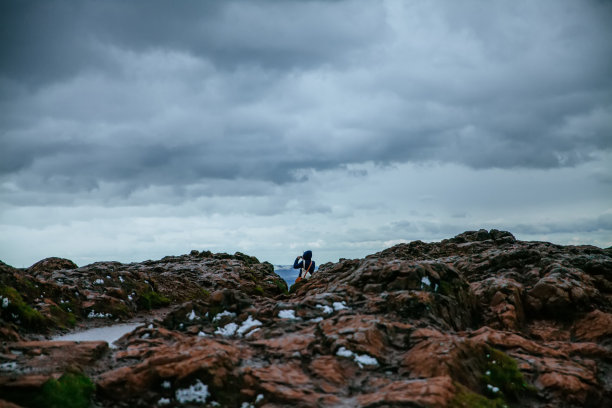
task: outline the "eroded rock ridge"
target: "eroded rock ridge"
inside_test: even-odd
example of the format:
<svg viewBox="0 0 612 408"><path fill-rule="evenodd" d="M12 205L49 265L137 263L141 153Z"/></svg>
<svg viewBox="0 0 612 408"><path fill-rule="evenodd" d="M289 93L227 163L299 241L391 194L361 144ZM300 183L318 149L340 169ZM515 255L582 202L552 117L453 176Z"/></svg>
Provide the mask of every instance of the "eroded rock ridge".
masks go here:
<svg viewBox="0 0 612 408"><path fill-rule="evenodd" d="M612 250L588 246L561 246L548 243L517 241L509 231L470 231L437 243L412 242L395 246L364 258L324 264L311 279L293 286L291 292L269 264L240 253L232 255L193 251L187 255L133 264L102 262L79 268L68 260L49 258L26 270L0 265L1 340L0 357L0 397L8 404L35 406L37 396L57 392L81 377L86 401L105 407L158 406L319 407L595 407L612 406ZM148 320L110 348L106 342L61 342L44 340L42 334L92 321L108 323L133 319L138 315ZM161 306L165 313L154 313Z"/></svg>

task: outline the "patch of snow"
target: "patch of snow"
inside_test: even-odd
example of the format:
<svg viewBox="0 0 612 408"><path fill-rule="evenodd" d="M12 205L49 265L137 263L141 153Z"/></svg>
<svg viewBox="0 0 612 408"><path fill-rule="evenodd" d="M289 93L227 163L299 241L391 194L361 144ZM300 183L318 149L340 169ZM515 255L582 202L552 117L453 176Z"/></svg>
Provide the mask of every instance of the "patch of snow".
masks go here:
<svg viewBox="0 0 612 408"><path fill-rule="evenodd" d="M251 336L256 332L260 330L260 328L256 328L247 333L245 337L247 338Z"/></svg>
<svg viewBox="0 0 612 408"><path fill-rule="evenodd" d="M421 288L423 288L425 284L426 285L429 287L431 286L431 283L428 277L426 276L425 276L421 278Z"/></svg>
<svg viewBox="0 0 612 408"><path fill-rule="evenodd" d="M197 317L194 310L193 311L193 308L191 312L187 314L187 318L191 321L193 321L195 319L199 319L198 315Z"/></svg>
<svg viewBox="0 0 612 408"><path fill-rule="evenodd" d="M262 394L258 394L256 398L255 403L256 404L260 403L264 398L264 395Z"/></svg>
<svg viewBox="0 0 612 408"><path fill-rule="evenodd" d="M104 284L104 280L102 279L97 279L92 283L100 285Z"/></svg>
<svg viewBox="0 0 612 408"><path fill-rule="evenodd" d="M171 387L171 383L168 381L163 381L161 385L162 388L166 389L170 389Z"/></svg>
<svg viewBox="0 0 612 408"><path fill-rule="evenodd" d="M132 295L128 295L128 298L131 302L133 299Z"/></svg>
<svg viewBox="0 0 612 408"><path fill-rule="evenodd" d="M365 354L363 355L355 355L354 359L357 363L361 369L364 366L362 365L378 366L378 362L375 358Z"/></svg>
<svg viewBox="0 0 612 408"><path fill-rule="evenodd" d="M2 300L2 306L3 308L7 308L9 306L10 302L11 301L7 298L4 298L0 297Z"/></svg>
<svg viewBox="0 0 612 408"><path fill-rule="evenodd" d="M229 317L236 317L236 314L232 312L226 311L222 311L224 312L219 313L213 318L213 322L219 321L220 320L224 317L226 316Z"/></svg>
<svg viewBox="0 0 612 408"><path fill-rule="evenodd" d="M317 323L322 321L323 319L323 317L316 317L318 318L311 319L310 322Z"/></svg>
<svg viewBox="0 0 612 408"><path fill-rule="evenodd" d="M238 329L238 325L235 323L231 322L224 326L223 328L219 327L215 332L215 334L219 334L224 336L227 337L234 335L237 329Z"/></svg>
<svg viewBox="0 0 612 408"><path fill-rule="evenodd" d="M253 404L247 402L243 402L240 407L241 408L255 408Z"/></svg>
<svg viewBox="0 0 612 408"><path fill-rule="evenodd" d="M337 311L348 309L350 309L346 306L346 302L344 301L340 302L333 302L332 307L333 305L334 310Z"/></svg>
<svg viewBox="0 0 612 408"><path fill-rule="evenodd" d="M249 315L247 319L245 320L237 331L238 335L242 336L252 328L255 327L263 325L261 324L263 323L258 320L253 319L250 315Z"/></svg>
<svg viewBox="0 0 612 408"><path fill-rule="evenodd" d="M158 407L159 406L169 405L171 402L172 401L168 398L166 398L162 397L157 403Z"/></svg>
<svg viewBox="0 0 612 408"><path fill-rule="evenodd" d="M278 316L279 318L286 319L296 319L295 312L294 310L288 309L287 310L283 310L279 311Z"/></svg>
<svg viewBox="0 0 612 408"><path fill-rule="evenodd" d="M113 316L109 313L104 314L103 312L97 313L92 309L89 313L87 317L91 319L94 318L110 318Z"/></svg>
<svg viewBox="0 0 612 408"><path fill-rule="evenodd" d="M106 276L107 279L111 279L111 276L109 275Z"/></svg>
<svg viewBox="0 0 612 408"><path fill-rule="evenodd" d="M317 304L316 307L322 309L323 309L323 313L327 314L331 314L334 311L330 306Z"/></svg>
<svg viewBox="0 0 612 408"><path fill-rule="evenodd" d="M377 366L378 362L375 358L370 356L366 354L360 355L355 354L353 351L349 350L344 347L340 347L335 355L343 357L351 358L358 364L361 369L364 365Z"/></svg>
<svg viewBox="0 0 612 408"><path fill-rule="evenodd" d="M205 332L201 331L199 331L198 334L199 337L206 337L208 336Z"/></svg>
<svg viewBox="0 0 612 408"><path fill-rule="evenodd" d="M203 384L200 380L197 380L195 384L185 389L180 389L176 391L175 395L178 402L182 404L188 402L205 403L208 396L209 396L208 389L207 385Z"/></svg>
<svg viewBox="0 0 612 408"><path fill-rule="evenodd" d="M0 364L0 371L15 371L17 368L17 363L15 362L6 362L8 363L4 363Z"/></svg>
<svg viewBox="0 0 612 408"><path fill-rule="evenodd" d="M150 334L148 333L146 333L142 335L141 338L142 339L146 339L150 338Z"/></svg>
<svg viewBox="0 0 612 408"><path fill-rule="evenodd" d="M150 329L154 329L154 325L152 324L153 323L149 324L147 328Z"/></svg>
<svg viewBox="0 0 612 408"><path fill-rule="evenodd" d="M349 350L344 347L340 347L336 354L337 355L343 357L349 358L353 357L354 353L350 350Z"/></svg>
<svg viewBox="0 0 612 408"><path fill-rule="evenodd" d="M487 388L490 390L494 393L498 393L500 390L499 388L490 384L487 384Z"/></svg>
<svg viewBox="0 0 612 408"><path fill-rule="evenodd" d="M119 279L122 284L124 281L123 277L121 276L119 276Z"/></svg>

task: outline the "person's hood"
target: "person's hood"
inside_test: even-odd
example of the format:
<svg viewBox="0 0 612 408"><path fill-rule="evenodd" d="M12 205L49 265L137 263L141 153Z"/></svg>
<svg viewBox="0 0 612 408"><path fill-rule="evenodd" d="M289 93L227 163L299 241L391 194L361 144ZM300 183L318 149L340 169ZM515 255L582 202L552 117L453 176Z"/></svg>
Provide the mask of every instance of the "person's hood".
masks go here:
<svg viewBox="0 0 612 408"><path fill-rule="evenodd" d="M303 258L306 260L310 261L312 257L312 251L308 250L303 253Z"/></svg>

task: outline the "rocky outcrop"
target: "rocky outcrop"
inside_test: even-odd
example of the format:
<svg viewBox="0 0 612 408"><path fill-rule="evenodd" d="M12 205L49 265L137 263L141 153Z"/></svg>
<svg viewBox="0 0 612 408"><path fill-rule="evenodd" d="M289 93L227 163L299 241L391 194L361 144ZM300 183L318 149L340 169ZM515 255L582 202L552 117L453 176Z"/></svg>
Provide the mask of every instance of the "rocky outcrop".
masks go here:
<svg viewBox="0 0 612 408"><path fill-rule="evenodd" d="M599 407L612 405L612 257L609 251L590 246L560 246L542 242L520 242L506 231L470 231L439 243L411 242L359 259L323 265L311 279L293 286L288 294L271 267L241 253L233 256L197 252L138 264L98 263L82 268L55 268L24 271L2 265L3 281L16 284L28 274L44 290L62 294L75 293L81 320L90 311L109 313L101 304L127 307L126 318L153 306L138 300L153 292L168 300L168 314L125 335L111 350L99 344L70 345L76 351L60 365L51 362L65 345L23 340L32 332L16 321L7 324L0 359L0 395L12 395L20 381L32 390L67 371L84 373L96 382L95 402L100 406L151 406L310 407L389 407L402 406L425 407ZM43 302L32 304L25 295L22 302L44 314ZM49 295L49 301L58 304L62 298Z"/></svg>

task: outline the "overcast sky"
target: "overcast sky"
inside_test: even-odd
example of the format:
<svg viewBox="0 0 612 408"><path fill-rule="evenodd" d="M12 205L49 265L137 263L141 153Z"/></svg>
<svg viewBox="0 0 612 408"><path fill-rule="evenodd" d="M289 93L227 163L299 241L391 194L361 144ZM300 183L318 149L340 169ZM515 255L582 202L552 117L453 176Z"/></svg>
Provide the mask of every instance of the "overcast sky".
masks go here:
<svg viewBox="0 0 612 408"><path fill-rule="evenodd" d="M0 259L16 267L26 267L47 256L67 257L80 265L103 260L138 261L208 249L218 253L241 251L276 264L291 264L295 256L310 248L319 263L364 256L399 242L441 240L470 229L493 228L511 230L519 239L612 246L612 2L603 0L331 1L1 1L0 6Z"/></svg>

